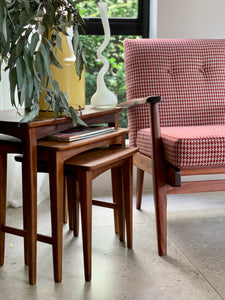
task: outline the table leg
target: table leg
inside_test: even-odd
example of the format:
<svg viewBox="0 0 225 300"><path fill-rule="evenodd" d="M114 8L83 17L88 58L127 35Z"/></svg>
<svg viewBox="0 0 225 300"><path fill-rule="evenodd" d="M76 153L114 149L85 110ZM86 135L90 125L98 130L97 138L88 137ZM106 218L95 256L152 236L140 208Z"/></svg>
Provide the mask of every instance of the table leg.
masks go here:
<svg viewBox="0 0 225 300"><path fill-rule="evenodd" d="M79 234L79 196L78 191L79 187L76 179L71 176L67 176L67 191L68 199L69 217L69 221L70 229L73 229L74 235L74 236L78 236Z"/></svg>
<svg viewBox="0 0 225 300"><path fill-rule="evenodd" d="M28 266L29 264L29 283L33 286L36 282L36 266L37 244L37 156L36 135L35 131L30 130L25 132L24 137L23 147L24 159L24 168L23 170L24 174L24 178L26 181L26 187L24 190L24 196L25 202L24 204L28 210L23 212L27 214L26 220L28 229L27 235L28 245L29 261Z"/></svg>
<svg viewBox="0 0 225 300"><path fill-rule="evenodd" d="M68 206L67 191L67 179L65 175L64 177L64 193L63 208L63 222L65 225L68 221Z"/></svg>
<svg viewBox="0 0 225 300"><path fill-rule="evenodd" d="M22 177L23 195L23 226L25 233L26 231L24 238L24 261L25 265L29 265L29 251L28 244L29 246L28 239L29 221L29 217L28 213L29 209L29 199L26 199L27 195L28 194L24 191L27 189L27 183L25 171L25 166L23 161L22 166Z"/></svg>
<svg viewBox="0 0 225 300"><path fill-rule="evenodd" d="M63 233L62 235L63 227L63 197L64 175L64 161L60 158L60 154L55 153L51 153L51 158L49 162L49 167L50 189L51 213L52 235L53 260L54 274L54 278L55 282L61 282L62 278L62 241Z"/></svg>
<svg viewBox="0 0 225 300"><path fill-rule="evenodd" d="M122 169L119 165L119 167L111 168L112 191L113 197L113 202L118 205L118 209L114 211L114 221L115 233L119 233L120 240L124 242L125 236L125 219L124 214L123 195L122 175Z"/></svg>
<svg viewBox="0 0 225 300"><path fill-rule="evenodd" d="M5 153L1 153L0 156L0 188L1 186L0 191L0 265L1 267L4 263L4 259L5 241L5 232L2 231L1 228L2 225L5 225L6 215L6 197L7 177L7 154Z"/></svg>
<svg viewBox="0 0 225 300"><path fill-rule="evenodd" d="M86 282L91 280L92 266L92 174L90 171L86 171L82 172L83 171L79 172L78 173L79 182L80 198L81 215L82 231L83 246L84 266L85 278Z"/></svg>
<svg viewBox="0 0 225 300"><path fill-rule="evenodd" d="M123 170L123 190L124 194L125 210L126 228L127 234L127 247L132 249L133 245L133 162L132 157L129 157L126 164L124 165Z"/></svg>

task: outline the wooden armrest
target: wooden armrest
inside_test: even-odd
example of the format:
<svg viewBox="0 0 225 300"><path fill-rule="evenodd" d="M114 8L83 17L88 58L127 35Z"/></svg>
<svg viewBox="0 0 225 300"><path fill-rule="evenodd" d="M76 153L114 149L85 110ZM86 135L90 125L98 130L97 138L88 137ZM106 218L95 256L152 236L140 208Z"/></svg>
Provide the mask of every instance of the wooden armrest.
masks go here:
<svg viewBox="0 0 225 300"><path fill-rule="evenodd" d="M157 103L162 101L162 98L159 96L148 96L150 97L140 98L136 99L127 101L125 102L123 102L117 105L122 108L127 108L138 105L142 105L148 103L152 104Z"/></svg>

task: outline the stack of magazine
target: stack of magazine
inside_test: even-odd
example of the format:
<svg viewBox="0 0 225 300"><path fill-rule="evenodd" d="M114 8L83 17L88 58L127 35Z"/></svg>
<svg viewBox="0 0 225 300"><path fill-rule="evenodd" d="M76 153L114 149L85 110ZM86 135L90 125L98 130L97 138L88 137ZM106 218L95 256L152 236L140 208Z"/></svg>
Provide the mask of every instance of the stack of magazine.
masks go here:
<svg viewBox="0 0 225 300"><path fill-rule="evenodd" d="M74 141L82 139L88 138L99 135L111 132L112 132L116 129L114 127L96 126L93 126L89 127L77 127L57 133L50 135L47 136L47 139L61 141L68 141L66 142Z"/></svg>

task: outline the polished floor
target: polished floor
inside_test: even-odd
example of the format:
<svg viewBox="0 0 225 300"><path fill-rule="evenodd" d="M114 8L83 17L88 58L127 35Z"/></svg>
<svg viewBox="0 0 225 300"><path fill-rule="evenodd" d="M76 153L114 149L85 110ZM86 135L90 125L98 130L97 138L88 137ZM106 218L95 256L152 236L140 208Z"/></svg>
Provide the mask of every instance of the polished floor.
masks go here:
<svg viewBox="0 0 225 300"><path fill-rule="evenodd" d="M199 300L208 299L212 300L225 299L225 193L218 192L209 194L171 195L168 200L168 254L165 258L157 256L153 200L152 193L146 193L143 198L142 210L138 211L134 208L134 245L133 250L128 250L125 244L120 242L113 230L113 218L111 210L97 207L93 207L93 271L92 282L84 282L81 235L76 239L68 229L68 225L64 225L63 279L61 283L55 284L53 279L51 246L46 244L38 243L38 257L37 280L36 286L29 286L28 281L28 271L23 262L23 242L21 237L12 236L8 234L6 238L6 247L5 264L0 269L0 300L57 299L63 300L69 299L118 300L122 299L177 300ZM47 200L40 204L38 214L38 224L39 232L46 233L50 232L49 201ZM7 208L7 224L21 224L21 208Z"/></svg>

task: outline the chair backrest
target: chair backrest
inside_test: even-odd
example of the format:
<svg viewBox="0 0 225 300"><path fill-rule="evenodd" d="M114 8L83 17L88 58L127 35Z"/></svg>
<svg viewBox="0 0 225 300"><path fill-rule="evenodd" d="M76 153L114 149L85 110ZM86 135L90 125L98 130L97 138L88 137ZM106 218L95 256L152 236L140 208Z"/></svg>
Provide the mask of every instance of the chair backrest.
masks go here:
<svg viewBox="0 0 225 300"><path fill-rule="evenodd" d="M225 40L217 39L156 39L126 39L124 43L126 80L127 100L149 96L154 96L158 95L163 98L163 102L159 104L160 118L160 126L181 126L225 124ZM149 108L147 104L143 106L135 107L128 110L128 121L130 132L130 144L135 145L136 134L139 129L149 127Z"/></svg>

